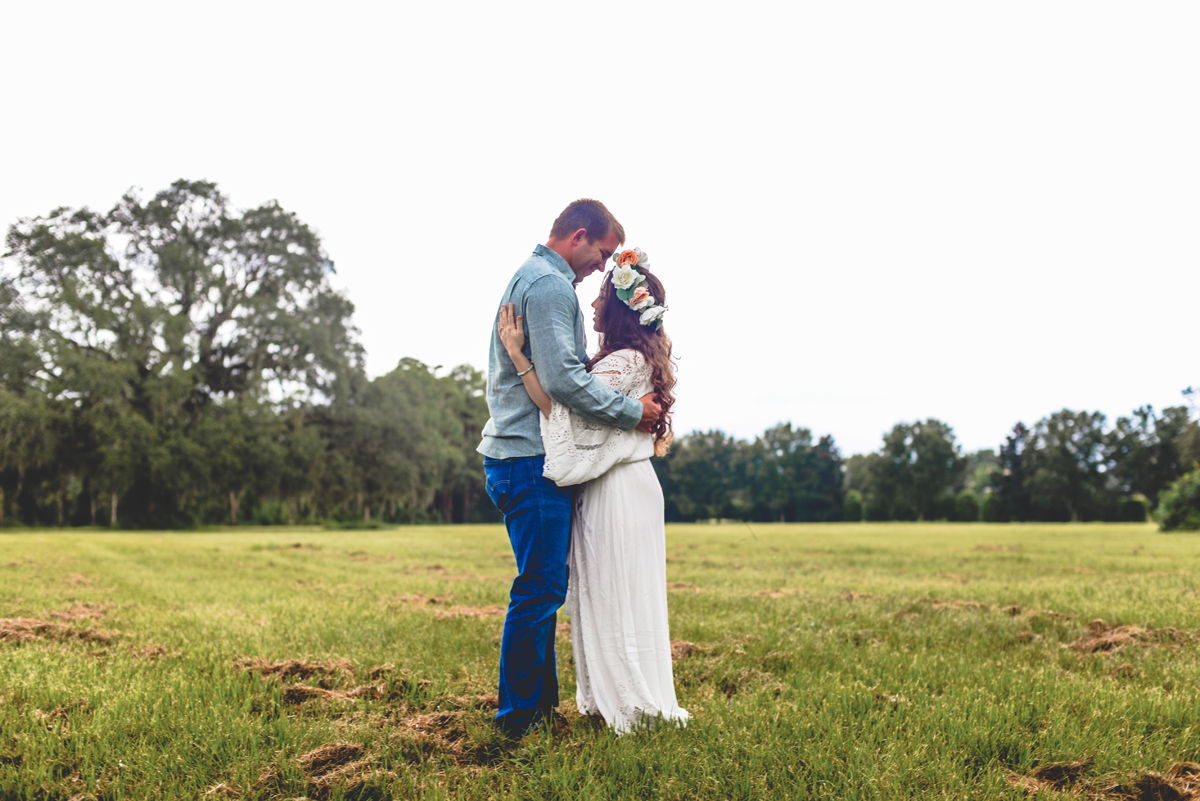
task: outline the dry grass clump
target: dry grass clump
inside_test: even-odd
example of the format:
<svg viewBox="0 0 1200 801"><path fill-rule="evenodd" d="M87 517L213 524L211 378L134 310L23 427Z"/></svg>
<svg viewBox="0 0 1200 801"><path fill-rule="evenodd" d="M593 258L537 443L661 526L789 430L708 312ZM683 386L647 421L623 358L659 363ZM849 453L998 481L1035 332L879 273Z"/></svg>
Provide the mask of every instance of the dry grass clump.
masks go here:
<svg viewBox="0 0 1200 801"><path fill-rule="evenodd" d="M1115 784L1102 790L1096 798L1126 801L1200 801L1200 765L1189 762L1174 763L1167 773L1144 772L1125 782Z"/></svg>
<svg viewBox="0 0 1200 801"><path fill-rule="evenodd" d="M482 694L471 696L450 696L432 700L426 704L426 708L446 708L462 710L495 710L499 708L499 700L497 694Z"/></svg>
<svg viewBox="0 0 1200 801"><path fill-rule="evenodd" d="M382 790L374 783L378 780L391 781L396 775L374 767L366 757L366 750L362 745L349 742L333 742L308 752L297 758L296 764L307 776L305 791L308 797L322 801L337 795L345 798L382 797ZM280 778L278 769L271 765L258 779L257 788L279 788Z"/></svg>
<svg viewBox="0 0 1200 801"><path fill-rule="evenodd" d="M695 643L679 640L669 642L673 659L680 659L695 655L703 654L706 650Z"/></svg>
<svg viewBox="0 0 1200 801"><path fill-rule="evenodd" d="M1089 758L1073 762L1051 763L1037 767L1027 775L1011 774L1007 780L1008 785L1034 797L1045 791L1067 792L1090 801L1200 801L1200 765L1188 762L1175 763L1165 774L1149 771L1144 771L1124 781L1114 783L1093 781L1084 784L1084 777L1094 762Z"/></svg>
<svg viewBox="0 0 1200 801"><path fill-rule="evenodd" d="M366 669L365 674L371 683L346 687L340 685L346 680L353 680L355 673L352 663L347 658L322 661L287 660L271 662L260 657L249 657L236 660L233 664L239 669L279 680L282 684L282 699L285 704L300 705L309 702L353 702L366 699L375 701L410 697L413 693L426 691L434 685L432 681L412 679L408 671L397 671L394 665L386 664ZM315 684L306 682L316 678Z"/></svg>
<svg viewBox="0 0 1200 801"><path fill-rule="evenodd" d="M385 554L373 554L359 551L350 553L351 561L358 562L386 562L395 561L397 557L393 555Z"/></svg>
<svg viewBox="0 0 1200 801"><path fill-rule="evenodd" d="M1067 613L1057 612L1053 610L1032 610L1026 615L1029 617L1044 616L1052 619L1071 620L1075 619L1075 616Z"/></svg>
<svg viewBox="0 0 1200 801"><path fill-rule="evenodd" d="M138 648L130 645L129 650L130 656L139 659L154 660L169 653L164 646L154 644Z"/></svg>
<svg viewBox="0 0 1200 801"><path fill-rule="evenodd" d="M64 642L75 641L109 643L115 636L109 632L93 628L75 628L64 624L31 618L0 619L0 642L23 643L33 641L55 641Z"/></svg>
<svg viewBox="0 0 1200 801"><path fill-rule="evenodd" d="M107 611L106 607L91 603L74 604L70 609L64 611L52 612L47 616L63 621L70 621L84 619L98 619L103 617Z"/></svg>
<svg viewBox="0 0 1200 801"><path fill-rule="evenodd" d="M297 758L297 763L302 770L311 775L322 773L330 769L345 765L359 758L366 751L362 745L348 742L335 742L317 748Z"/></svg>
<svg viewBox="0 0 1200 801"><path fill-rule="evenodd" d="M744 670L735 678L724 678L718 684L718 689L728 697L747 691L765 691L777 698L788 688L771 674L755 669L750 668Z"/></svg>
<svg viewBox="0 0 1200 801"><path fill-rule="evenodd" d="M463 767L493 766L520 743L503 739L489 722L485 722L476 710L451 710L424 713L401 718L392 735L410 758L423 760L433 757L448 759ZM570 728L570 724L564 716L555 713L551 726L556 735L565 734ZM471 721L482 728L473 734L467 723Z"/></svg>
<svg viewBox="0 0 1200 801"><path fill-rule="evenodd" d="M1081 779L1093 763L1093 759L1087 758L1079 761L1049 763L1036 768L1027 775L1011 774L1007 780L1009 786L1034 796L1046 790L1064 790Z"/></svg>
<svg viewBox="0 0 1200 801"><path fill-rule="evenodd" d="M261 657L250 657L235 661L235 667L248 672L258 672L265 676L277 677L283 680L290 679L308 679L314 676L353 676L353 667L349 660L341 659L321 662L317 661L287 660L276 662L271 662Z"/></svg>
<svg viewBox="0 0 1200 801"><path fill-rule="evenodd" d="M1070 644L1071 648L1082 653L1114 653L1132 645L1149 645L1167 643L1180 643L1192 640L1193 636L1172 627L1166 627L1158 629L1130 625L1110 627L1101 619L1096 619L1089 622L1086 634Z"/></svg>
<svg viewBox="0 0 1200 801"><path fill-rule="evenodd" d="M985 603L955 599L946 600L932 599L928 600L934 610L941 611L949 609L963 610L982 611L990 609L989 605Z"/></svg>
<svg viewBox="0 0 1200 801"><path fill-rule="evenodd" d="M782 588L775 590L760 590L754 593L755 596L762 597L768 597L774 599L778 599L787 596L796 595L798 594L798 590L790 588Z"/></svg>
<svg viewBox="0 0 1200 801"><path fill-rule="evenodd" d="M428 604L435 605L444 605L449 603L453 596L428 596L422 593L413 593L385 599L384 604L391 608L403 605L411 604L420 605Z"/></svg>
<svg viewBox="0 0 1200 801"><path fill-rule="evenodd" d="M86 699L80 698L72 701L68 704L57 707L48 711L37 709L32 709L32 716L49 726L53 727L59 721L65 721L73 711L90 712L89 705Z"/></svg>
<svg viewBox="0 0 1200 801"><path fill-rule="evenodd" d="M285 686L283 692L283 699L286 704L300 704L310 700L333 701L355 701L362 698L368 698L377 700L386 697L386 693L381 686L357 686L347 690L335 690L301 684Z"/></svg>
<svg viewBox="0 0 1200 801"><path fill-rule="evenodd" d="M500 606L472 607L455 606L444 610L434 610L434 615L440 619L459 618L481 618L501 616L505 615L506 609Z"/></svg>

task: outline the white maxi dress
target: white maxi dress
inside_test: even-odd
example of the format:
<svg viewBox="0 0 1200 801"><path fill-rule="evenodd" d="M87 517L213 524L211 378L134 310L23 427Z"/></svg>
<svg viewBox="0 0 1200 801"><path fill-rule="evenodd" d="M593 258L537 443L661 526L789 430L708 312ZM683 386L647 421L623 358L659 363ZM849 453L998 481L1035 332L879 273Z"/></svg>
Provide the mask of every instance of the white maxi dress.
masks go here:
<svg viewBox="0 0 1200 801"><path fill-rule="evenodd" d="M577 678L577 706L582 714L599 714L620 734L659 719L686 721L689 713L678 705L673 682L666 589L664 511L662 490L649 460L654 455L653 436L637 431L623 431L589 422L555 401L549 418L541 417L541 431L546 452L544 475L561 486L578 485L573 504L569 558L569 585L565 608L571 619L571 634ZM595 364L592 375L632 399L652 392L651 369L641 352L621 349Z"/></svg>

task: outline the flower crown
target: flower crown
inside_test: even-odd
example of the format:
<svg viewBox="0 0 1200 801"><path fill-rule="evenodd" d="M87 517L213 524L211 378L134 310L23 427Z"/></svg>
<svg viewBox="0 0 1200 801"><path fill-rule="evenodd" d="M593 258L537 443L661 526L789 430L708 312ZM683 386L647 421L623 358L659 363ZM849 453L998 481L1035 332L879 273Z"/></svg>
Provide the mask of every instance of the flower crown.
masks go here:
<svg viewBox="0 0 1200 801"><path fill-rule="evenodd" d="M632 310L640 314L639 323L644 326L654 325L657 332L662 326L662 316L667 309L654 298L645 284L646 278L636 268L649 266L647 254L639 248L634 247L613 255L614 266L611 272L611 280L616 290L617 297Z"/></svg>

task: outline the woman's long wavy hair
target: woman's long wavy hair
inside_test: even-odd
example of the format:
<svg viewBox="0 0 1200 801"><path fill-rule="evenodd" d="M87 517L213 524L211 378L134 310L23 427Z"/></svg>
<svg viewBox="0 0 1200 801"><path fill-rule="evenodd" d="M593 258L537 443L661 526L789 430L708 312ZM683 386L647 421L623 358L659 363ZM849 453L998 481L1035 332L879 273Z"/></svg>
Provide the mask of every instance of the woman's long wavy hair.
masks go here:
<svg viewBox="0 0 1200 801"><path fill-rule="evenodd" d="M609 272L605 274L600 293L601 303L597 317L601 337L599 350L588 362L586 366L589 372L605 356L622 349L632 349L642 353L652 369L651 380L662 411L651 430L655 439L655 452L659 457L668 453L673 437L671 417L675 397L673 392L676 382L672 344L663 327L644 326L639 323L640 313L634 311L618 298ZM644 267L636 267L637 271L646 278L646 286L659 304L665 305L665 291L659 279Z"/></svg>

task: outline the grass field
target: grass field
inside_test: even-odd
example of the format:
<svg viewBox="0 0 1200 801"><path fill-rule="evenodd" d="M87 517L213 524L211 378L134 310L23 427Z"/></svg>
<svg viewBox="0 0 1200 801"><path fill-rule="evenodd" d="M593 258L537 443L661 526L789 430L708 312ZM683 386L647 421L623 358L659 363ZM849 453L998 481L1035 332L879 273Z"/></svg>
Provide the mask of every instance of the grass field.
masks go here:
<svg viewBox="0 0 1200 801"><path fill-rule="evenodd" d="M0 799L390 798L954 799L1047 798L1187 798L1200 779L1200 759L1200 536L1160 534L1149 525L669 525L667 553L676 684L692 723L619 738L576 713L569 640L560 619L559 660L565 718L554 730L510 745L491 729L499 636L513 562L502 527L421 527L351 533L308 529L242 529L207 533L7 532L0 543Z"/></svg>

